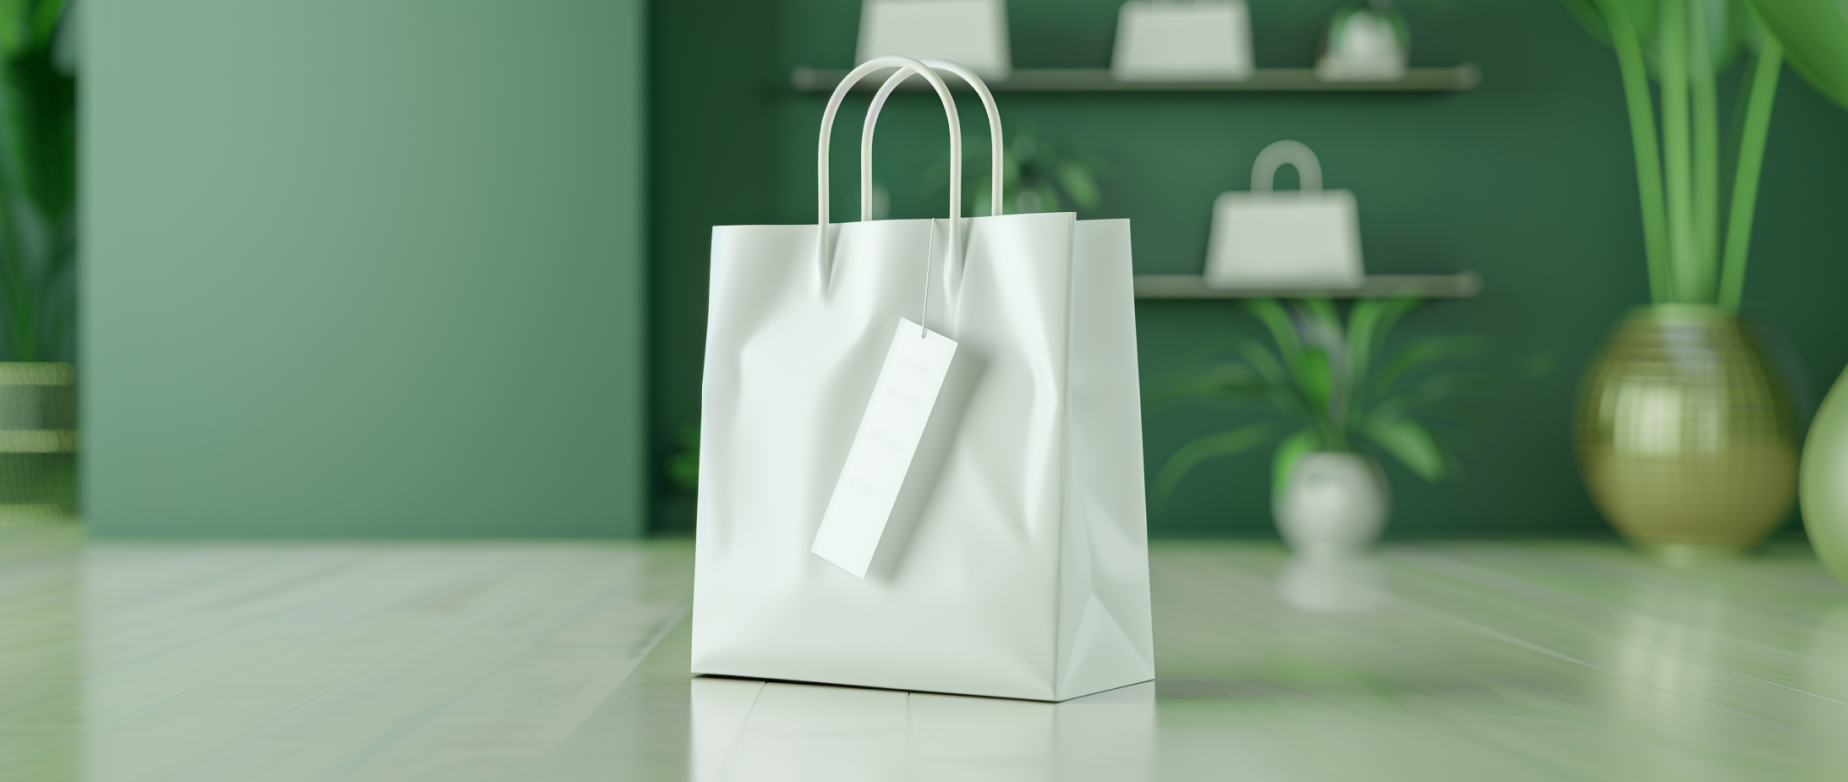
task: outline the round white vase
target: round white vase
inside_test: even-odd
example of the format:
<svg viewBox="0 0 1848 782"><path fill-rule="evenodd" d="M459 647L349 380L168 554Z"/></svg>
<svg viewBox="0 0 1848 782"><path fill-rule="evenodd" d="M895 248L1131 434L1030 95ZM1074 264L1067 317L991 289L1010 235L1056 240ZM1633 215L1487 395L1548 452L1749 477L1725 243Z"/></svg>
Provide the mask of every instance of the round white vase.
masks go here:
<svg viewBox="0 0 1848 782"><path fill-rule="evenodd" d="M1311 559L1332 558L1361 554L1377 540L1383 530L1390 505L1389 487L1377 464L1367 455L1347 452L1311 452L1298 458L1281 494L1274 498L1274 514L1283 538L1298 556Z"/></svg>

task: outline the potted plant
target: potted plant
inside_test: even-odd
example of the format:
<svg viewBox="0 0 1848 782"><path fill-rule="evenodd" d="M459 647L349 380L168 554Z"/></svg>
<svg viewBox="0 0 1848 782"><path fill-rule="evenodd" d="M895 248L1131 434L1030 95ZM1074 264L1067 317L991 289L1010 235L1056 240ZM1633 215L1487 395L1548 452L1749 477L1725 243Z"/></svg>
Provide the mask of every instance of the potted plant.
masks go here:
<svg viewBox="0 0 1848 782"><path fill-rule="evenodd" d="M1101 184L1111 169L1106 159L1082 141L1054 141L1044 138L1031 123L1018 123L1003 150L1003 210L1005 214L1095 210L1102 204ZM990 213L991 183L987 173L989 148L985 138L965 136L964 192L969 194L967 215L985 215ZM949 164L947 152L921 180L923 193L942 193L948 180Z"/></svg>
<svg viewBox="0 0 1848 782"><path fill-rule="evenodd" d="M1390 506L1390 490L1374 454L1389 455L1428 482L1442 478L1456 460L1434 432L1468 423L1474 408L1458 396L1476 386L1482 376L1459 370L1429 371L1444 363L1478 354L1478 339L1462 336L1426 336L1410 340L1389 354L1382 354L1387 335L1402 316L1419 303L1415 298L1361 300L1353 306L1344 324L1331 300L1311 299L1286 303L1270 299L1251 300L1245 308L1266 326L1275 349L1245 336L1214 336L1187 358L1190 368L1156 387L1149 396L1150 405L1182 403L1214 405L1257 414L1261 420L1196 438L1182 446L1160 468L1150 486L1155 506L1163 508L1182 479L1201 462L1275 444L1272 454L1273 508L1280 533L1295 551L1310 559L1354 554L1372 543L1383 530Z"/></svg>
<svg viewBox="0 0 1848 782"><path fill-rule="evenodd" d="M1804 444L1800 466L1799 493L1803 519L1810 541L1820 560L1841 580L1848 581L1848 389L1848 372L1844 373L1826 396L1815 417ZM1752 0L1761 21L1784 46L1792 68L1819 93L1843 108L1848 108L1848 19L1834 0Z"/></svg>
<svg viewBox="0 0 1848 782"><path fill-rule="evenodd" d="M0 12L0 57L4 57L4 85L0 92L0 118L5 135L0 151L0 344L8 361L0 364L0 523L28 518L67 517L74 511L76 426L73 367L63 361L71 352L75 300L72 275L76 247L75 204L75 75L64 22L68 0L23 0Z"/></svg>
<svg viewBox="0 0 1848 782"><path fill-rule="evenodd" d="M1574 438L1581 471L1596 504L1622 535L1646 548L1679 560L1750 548L1785 517L1794 495L1796 460L1794 403L1774 364L1738 315L1759 178L1781 59L1781 47L1737 0L1566 0L1567 7L1617 54L1634 149L1651 304L1634 310L1617 325L1587 370L1576 406ZM1717 76L1749 50L1741 94L1733 110L1737 134L1730 193L1724 193ZM1658 83L1659 113L1649 84Z"/></svg>

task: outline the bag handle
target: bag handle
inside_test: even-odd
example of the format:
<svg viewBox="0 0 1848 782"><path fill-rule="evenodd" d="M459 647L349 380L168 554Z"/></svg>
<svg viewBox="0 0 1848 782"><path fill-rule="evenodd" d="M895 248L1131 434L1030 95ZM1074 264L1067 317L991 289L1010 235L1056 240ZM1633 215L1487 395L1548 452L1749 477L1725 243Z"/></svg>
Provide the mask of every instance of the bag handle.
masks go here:
<svg viewBox="0 0 1848 782"><path fill-rule="evenodd" d="M1251 187L1252 192L1271 192L1275 171L1284 164L1293 165L1299 172L1300 190L1306 192L1316 192L1321 190L1321 171L1317 157L1307 146L1292 140L1283 140L1272 143L1260 152L1254 164Z"/></svg>
<svg viewBox="0 0 1848 782"><path fill-rule="evenodd" d="M1002 152L1004 144L1001 121L996 104L984 81L972 71L957 63L947 60L927 58L921 61L933 69L951 73L963 79L979 95L987 114L991 139L991 216L1003 215L1003 179ZM916 72L904 67L887 80L878 91L869 108L863 127L861 156L860 200L862 221L872 221L872 152L874 132L879 115L889 95ZM952 176L960 176L960 171L954 171Z"/></svg>
<svg viewBox="0 0 1848 782"><path fill-rule="evenodd" d="M951 160L949 234L949 247L960 248L960 206L961 136L959 119L952 96L943 80L929 67L913 58L900 56L882 56L864 62L848 73L837 86L830 98L823 115L818 146L818 215L817 262L825 284L829 255L828 248L829 202L828 155L835 116L847 92L870 73L887 68L907 68L923 76L937 92L944 107L951 136Z"/></svg>

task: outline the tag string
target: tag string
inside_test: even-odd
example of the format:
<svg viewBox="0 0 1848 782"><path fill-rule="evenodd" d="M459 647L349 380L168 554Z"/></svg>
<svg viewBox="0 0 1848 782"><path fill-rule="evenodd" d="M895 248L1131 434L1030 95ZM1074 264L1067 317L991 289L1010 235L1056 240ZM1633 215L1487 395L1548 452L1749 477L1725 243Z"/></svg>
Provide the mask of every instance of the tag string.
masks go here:
<svg viewBox="0 0 1848 782"><path fill-rule="evenodd" d="M920 338L927 338L929 332L924 322L927 317L932 277L932 267L934 259L935 218L930 219L929 238L927 249L924 282L924 291L919 323L920 327Z"/></svg>

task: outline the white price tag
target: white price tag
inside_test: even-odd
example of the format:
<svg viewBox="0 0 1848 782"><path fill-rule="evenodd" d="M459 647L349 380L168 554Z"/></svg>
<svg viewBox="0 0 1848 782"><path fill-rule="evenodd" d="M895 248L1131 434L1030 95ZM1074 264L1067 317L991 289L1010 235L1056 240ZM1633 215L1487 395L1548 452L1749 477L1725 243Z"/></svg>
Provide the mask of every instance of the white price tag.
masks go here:
<svg viewBox="0 0 1848 782"><path fill-rule="evenodd" d="M860 578L865 578L948 372L958 343L940 334L922 330L918 324L902 318L810 550Z"/></svg>

